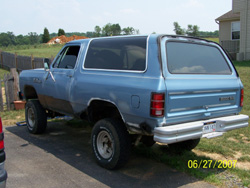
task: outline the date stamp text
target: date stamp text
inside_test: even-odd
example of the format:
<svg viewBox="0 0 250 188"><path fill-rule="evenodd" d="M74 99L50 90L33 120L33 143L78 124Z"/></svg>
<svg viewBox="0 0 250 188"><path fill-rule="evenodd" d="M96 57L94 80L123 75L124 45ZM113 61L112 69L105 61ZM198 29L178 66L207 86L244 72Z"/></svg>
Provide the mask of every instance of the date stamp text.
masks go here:
<svg viewBox="0 0 250 188"><path fill-rule="evenodd" d="M188 168L235 168L236 166L237 160L199 160L201 161L195 160L189 160L188 163Z"/></svg>

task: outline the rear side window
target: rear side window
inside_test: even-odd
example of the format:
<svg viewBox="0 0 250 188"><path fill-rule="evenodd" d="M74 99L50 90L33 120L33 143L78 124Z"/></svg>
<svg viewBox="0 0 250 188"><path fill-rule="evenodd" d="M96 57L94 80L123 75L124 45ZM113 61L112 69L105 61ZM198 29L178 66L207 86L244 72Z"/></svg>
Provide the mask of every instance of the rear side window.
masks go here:
<svg viewBox="0 0 250 188"><path fill-rule="evenodd" d="M177 42L166 42L167 59L168 69L170 73L175 74L231 74L231 70L229 66L224 57L218 48L212 46L200 44L193 43Z"/></svg>
<svg viewBox="0 0 250 188"><path fill-rule="evenodd" d="M122 38L110 38L96 39L92 41L89 46L85 61L84 67L92 69L102 69L121 70L144 71L146 67L146 49L147 37L126 37Z"/></svg>

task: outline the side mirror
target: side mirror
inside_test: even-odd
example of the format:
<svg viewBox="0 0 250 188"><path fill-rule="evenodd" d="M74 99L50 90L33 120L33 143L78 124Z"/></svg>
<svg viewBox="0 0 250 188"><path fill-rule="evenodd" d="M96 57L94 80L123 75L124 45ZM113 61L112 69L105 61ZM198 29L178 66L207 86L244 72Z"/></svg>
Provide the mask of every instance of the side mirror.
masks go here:
<svg viewBox="0 0 250 188"><path fill-rule="evenodd" d="M50 67L49 66L49 61L51 61L47 58L44 58L43 64L44 62L44 67L45 71L49 71Z"/></svg>

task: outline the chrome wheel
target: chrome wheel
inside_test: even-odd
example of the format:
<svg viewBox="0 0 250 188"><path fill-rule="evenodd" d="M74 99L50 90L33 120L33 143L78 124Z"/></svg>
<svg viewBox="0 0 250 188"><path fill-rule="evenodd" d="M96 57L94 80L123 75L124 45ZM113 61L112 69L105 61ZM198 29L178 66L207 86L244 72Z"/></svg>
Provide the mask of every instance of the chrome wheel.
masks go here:
<svg viewBox="0 0 250 188"><path fill-rule="evenodd" d="M114 144L112 139L111 138L110 134L106 131L105 132L104 130L99 133L96 141L97 149L100 155L105 159L107 159L111 157L113 153L114 149Z"/></svg>
<svg viewBox="0 0 250 188"><path fill-rule="evenodd" d="M31 108L29 108L28 111L28 122L30 127L33 128L35 124L35 114L33 109Z"/></svg>

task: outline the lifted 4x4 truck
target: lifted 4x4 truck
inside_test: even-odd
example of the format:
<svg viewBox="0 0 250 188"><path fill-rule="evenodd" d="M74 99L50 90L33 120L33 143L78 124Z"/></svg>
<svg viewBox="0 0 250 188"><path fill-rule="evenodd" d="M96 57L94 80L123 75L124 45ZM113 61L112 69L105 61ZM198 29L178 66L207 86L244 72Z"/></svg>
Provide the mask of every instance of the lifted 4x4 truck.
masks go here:
<svg viewBox="0 0 250 188"><path fill-rule="evenodd" d="M243 105L243 86L235 68L223 49L216 43L200 39L181 36L157 35L147 36L126 36L86 39L74 41L67 43L58 54L50 66L45 58L45 69L26 70L21 72L20 79L20 86L22 94L27 102L25 111L28 130L32 133L37 134L45 131L48 117L59 113L85 119L95 123L92 132L92 146L94 155L98 164L107 169L119 168L127 162L130 154L131 142L137 140L151 146L155 142L167 144L171 147L189 151L197 146L201 138L211 138L219 136L228 131L248 126L248 116L239 114Z"/></svg>

